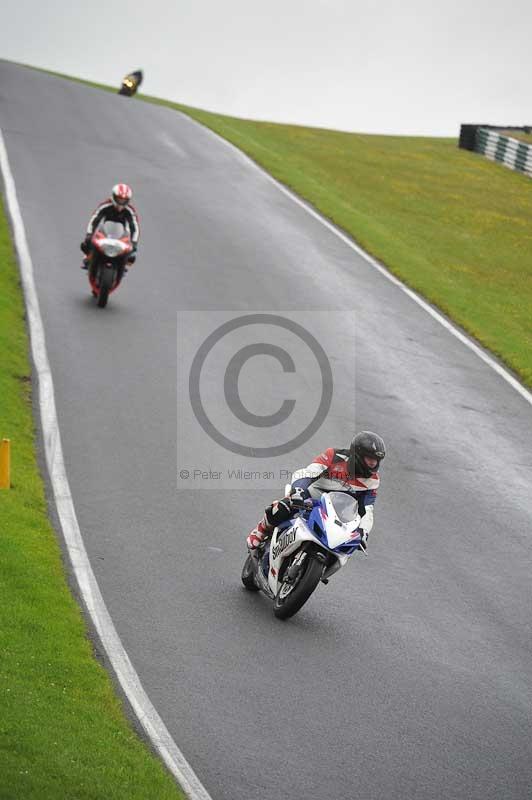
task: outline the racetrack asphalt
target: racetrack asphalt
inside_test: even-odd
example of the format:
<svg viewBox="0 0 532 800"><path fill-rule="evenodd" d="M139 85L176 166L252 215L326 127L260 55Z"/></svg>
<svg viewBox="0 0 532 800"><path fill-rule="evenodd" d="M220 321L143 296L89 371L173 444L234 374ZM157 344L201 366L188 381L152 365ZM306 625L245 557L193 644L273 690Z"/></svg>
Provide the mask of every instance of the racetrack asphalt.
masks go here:
<svg viewBox="0 0 532 800"><path fill-rule="evenodd" d="M244 158L194 122L170 109L135 101L0 61L0 119L29 241L54 383L65 461L81 531L107 607L143 685L174 738L214 800L257 800L266 796L311 800L470 798L525 800L532 792L532 554L532 433L530 405L507 383L372 266L285 194ZM379 431L388 445L368 558L356 557L288 623L276 621L266 598L246 593L239 584L245 536L283 483L245 481L218 489L209 479L191 490L177 476L183 452L219 466L224 458L188 409L181 369L210 326L251 311L291 315L308 325L332 360L336 397L323 429L283 459L294 470L326 446L345 446L356 427ZM79 245L90 211L119 179L131 183L142 219L138 262L104 311L94 307L80 263ZM283 371L267 374L268 359L258 358L240 372L244 405L260 415L280 406ZM300 353L296 362L308 395L299 398L299 414L313 416L315 369Z"/></svg>

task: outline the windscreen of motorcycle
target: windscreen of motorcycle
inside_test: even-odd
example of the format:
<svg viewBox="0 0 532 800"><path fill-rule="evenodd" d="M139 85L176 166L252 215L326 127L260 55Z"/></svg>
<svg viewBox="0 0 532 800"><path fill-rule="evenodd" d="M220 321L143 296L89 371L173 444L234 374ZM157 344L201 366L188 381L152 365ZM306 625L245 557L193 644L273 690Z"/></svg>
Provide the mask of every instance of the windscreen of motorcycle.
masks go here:
<svg viewBox="0 0 532 800"><path fill-rule="evenodd" d="M354 521L358 514L358 501L351 495L346 492L328 492L328 497L340 522L347 524Z"/></svg>
<svg viewBox="0 0 532 800"><path fill-rule="evenodd" d="M100 225L98 229L108 238L115 239L120 239L125 236L128 236L128 232L122 223L114 221L107 220Z"/></svg>

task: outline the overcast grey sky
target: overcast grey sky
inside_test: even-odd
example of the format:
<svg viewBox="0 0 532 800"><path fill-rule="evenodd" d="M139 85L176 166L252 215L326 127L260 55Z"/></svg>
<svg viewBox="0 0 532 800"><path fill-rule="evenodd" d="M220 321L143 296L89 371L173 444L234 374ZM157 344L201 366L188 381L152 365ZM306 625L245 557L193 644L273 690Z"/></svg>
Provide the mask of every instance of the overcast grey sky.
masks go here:
<svg viewBox="0 0 532 800"><path fill-rule="evenodd" d="M75 0L3 0L0 21L0 57L44 67L93 80L118 85L125 72L141 67L145 72L144 92L237 116L366 132L457 136L460 122L488 122L494 124L532 124L531 66L532 1L512 0L504 4L462 0L383 0L375 5L357 0L270 0L266 1L161 0L95 1L78 6Z"/></svg>

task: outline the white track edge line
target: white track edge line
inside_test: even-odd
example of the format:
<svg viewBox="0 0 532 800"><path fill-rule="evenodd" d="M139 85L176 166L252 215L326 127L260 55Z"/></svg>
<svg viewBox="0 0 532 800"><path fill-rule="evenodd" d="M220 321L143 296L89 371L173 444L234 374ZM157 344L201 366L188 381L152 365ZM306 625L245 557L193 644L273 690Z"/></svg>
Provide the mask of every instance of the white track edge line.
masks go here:
<svg viewBox="0 0 532 800"><path fill-rule="evenodd" d="M0 167L3 177L8 208L11 219L23 288L30 333L31 350L38 383L40 412L46 461L57 511L72 567L85 605L123 691L146 735L190 800L212 800L178 747L146 694L116 631L100 591L89 561L77 519L66 473L56 412L53 382L46 349L44 330L34 279L33 266L3 135L0 128Z"/></svg>
<svg viewBox="0 0 532 800"><path fill-rule="evenodd" d="M448 319L365 251L348 236L291 190L276 179L242 150L206 125L189 116L185 112L177 111L183 118L192 123L199 126L236 153L240 158L250 164L279 190L327 228L360 256L371 266L388 280L399 288L449 332L471 350L485 363L489 366L525 399L532 406L532 393L504 367L500 364L478 344L461 331Z"/></svg>

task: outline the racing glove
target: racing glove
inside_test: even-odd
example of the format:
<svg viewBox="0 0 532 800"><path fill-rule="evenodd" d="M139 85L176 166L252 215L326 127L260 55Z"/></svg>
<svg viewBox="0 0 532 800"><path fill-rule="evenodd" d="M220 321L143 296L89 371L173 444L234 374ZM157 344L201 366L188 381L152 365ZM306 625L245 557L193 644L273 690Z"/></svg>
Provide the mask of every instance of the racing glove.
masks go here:
<svg viewBox="0 0 532 800"><path fill-rule="evenodd" d="M291 505L293 511L299 511L303 510L308 511L312 510L313 504L313 500L309 497L304 497L290 496L288 499Z"/></svg>
<svg viewBox="0 0 532 800"><path fill-rule="evenodd" d="M290 498L286 497L273 503L265 509L265 520L271 527L275 527L288 520L293 514L293 506Z"/></svg>
<svg viewBox="0 0 532 800"><path fill-rule="evenodd" d="M81 242L80 247L81 251L85 254L88 254L90 247L90 237L85 239Z"/></svg>

